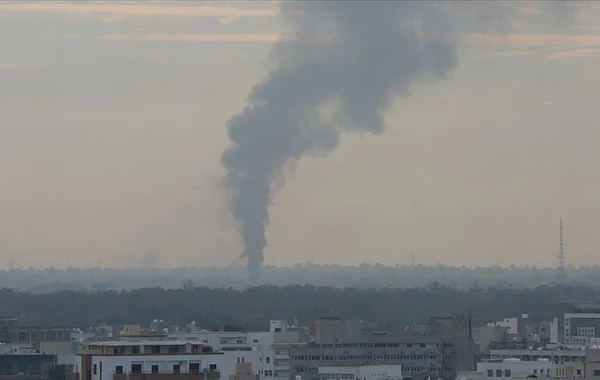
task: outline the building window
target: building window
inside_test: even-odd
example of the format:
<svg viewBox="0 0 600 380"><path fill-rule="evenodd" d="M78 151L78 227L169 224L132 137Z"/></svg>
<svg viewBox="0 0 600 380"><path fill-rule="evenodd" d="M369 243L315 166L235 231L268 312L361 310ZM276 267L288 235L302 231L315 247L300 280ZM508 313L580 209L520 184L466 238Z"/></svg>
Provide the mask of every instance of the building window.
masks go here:
<svg viewBox="0 0 600 380"><path fill-rule="evenodd" d="M594 369L593 372L593 376L600 376L600 369Z"/></svg>
<svg viewBox="0 0 600 380"><path fill-rule="evenodd" d="M502 378L502 370L498 369L496 371L496 377L500 378L501 376Z"/></svg>
<svg viewBox="0 0 600 380"><path fill-rule="evenodd" d="M169 350L168 350L170 354L180 353L179 352L179 346L171 345L173 346L169 346Z"/></svg>
<svg viewBox="0 0 600 380"><path fill-rule="evenodd" d="M160 346L151 346L151 353L154 354L159 354L160 352Z"/></svg>
<svg viewBox="0 0 600 380"><path fill-rule="evenodd" d="M96 375L97 373L97 366L95 363L93 366L93 374Z"/></svg>
<svg viewBox="0 0 600 380"><path fill-rule="evenodd" d="M138 354L139 352L139 346L132 346L132 353L134 354Z"/></svg>
<svg viewBox="0 0 600 380"><path fill-rule="evenodd" d="M192 373L199 373L200 371L200 363L189 363L189 372Z"/></svg>
<svg viewBox="0 0 600 380"><path fill-rule="evenodd" d="M266 357L266 363L269 364L270 362L270 357Z"/></svg>
<svg viewBox="0 0 600 380"><path fill-rule="evenodd" d="M209 370L212 371L216 371L217 369L217 365L215 364L210 364L209 366Z"/></svg>
<svg viewBox="0 0 600 380"><path fill-rule="evenodd" d="M511 377L511 370L509 369L505 369L504 372L504 377Z"/></svg>
<svg viewBox="0 0 600 380"><path fill-rule="evenodd" d="M123 366L119 366L121 365L115 367L115 373L118 374L122 374L123 372Z"/></svg>
<svg viewBox="0 0 600 380"><path fill-rule="evenodd" d="M142 372L142 364L131 364L131 373L136 374L141 374Z"/></svg>
<svg viewBox="0 0 600 380"><path fill-rule="evenodd" d="M578 374L576 375L581 375L582 374L582 370L581 369L577 369L576 373Z"/></svg>
<svg viewBox="0 0 600 380"><path fill-rule="evenodd" d="M173 373L180 373L181 371L180 366L179 364L175 364L174 366L173 364Z"/></svg>
<svg viewBox="0 0 600 380"><path fill-rule="evenodd" d="M159 366L157 365L152 365L151 368L151 373L154 374L158 374L159 370Z"/></svg>

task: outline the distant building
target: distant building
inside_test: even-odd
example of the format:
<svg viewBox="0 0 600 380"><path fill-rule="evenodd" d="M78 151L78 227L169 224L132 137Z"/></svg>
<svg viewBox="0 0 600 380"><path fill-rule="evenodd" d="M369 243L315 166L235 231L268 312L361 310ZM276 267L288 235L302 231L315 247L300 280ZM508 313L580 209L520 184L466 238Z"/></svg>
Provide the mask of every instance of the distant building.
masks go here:
<svg viewBox="0 0 600 380"><path fill-rule="evenodd" d="M587 355L586 360L584 364L584 374L585 380L600 380L600 348L595 347L587 350Z"/></svg>
<svg viewBox="0 0 600 380"><path fill-rule="evenodd" d="M478 352L485 353L489 352L491 342L500 342L505 337L507 337L508 332L508 328L504 327L497 326L493 324L489 325L473 328L473 338Z"/></svg>
<svg viewBox="0 0 600 380"><path fill-rule="evenodd" d="M514 376L519 377L523 377L534 376L538 378L547 377L558 377L561 375L560 371L561 367L547 359L539 359L536 361L522 361L518 359L492 359L477 363L477 372L485 373L487 378L509 378Z"/></svg>
<svg viewBox="0 0 600 380"><path fill-rule="evenodd" d="M586 357L586 349L581 347L573 348L558 346L553 348L533 349L490 349L490 358L495 359L518 359L524 362L536 362L540 359L547 359L556 363L580 363L584 361Z"/></svg>
<svg viewBox="0 0 600 380"><path fill-rule="evenodd" d="M559 325L559 334L562 335L562 343L584 345L597 344L600 337L600 304L589 302L564 302L561 304L562 308L561 322Z"/></svg>
<svg viewBox="0 0 600 380"><path fill-rule="evenodd" d="M64 327L43 327L21 326L18 318L0 318L0 342L15 344L31 344L36 350L39 349L40 342L71 342L71 329Z"/></svg>
<svg viewBox="0 0 600 380"><path fill-rule="evenodd" d="M517 318L505 318L502 320L491 323L488 323L488 326L497 326L495 327L505 328L508 334L518 334L519 332L519 319Z"/></svg>
<svg viewBox="0 0 600 380"><path fill-rule="evenodd" d="M318 380L320 367L387 365L400 365L407 376L417 376L423 374L433 377L453 378L453 374L458 371L471 371L474 366L473 360L474 354L471 330L471 320L468 314L443 317L431 317L424 332L386 331L361 331L361 325L356 321L348 321L338 317L330 317L320 318L314 322L312 341L303 346L290 348L291 368L291 377L298 375L302 376L302 380Z"/></svg>
<svg viewBox="0 0 600 380"><path fill-rule="evenodd" d="M20 375L27 376L31 378L41 378L42 370L42 365L47 364L56 363L56 355L25 354L4 354L0 356L0 378L6 378L10 376Z"/></svg>
<svg viewBox="0 0 600 380"><path fill-rule="evenodd" d="M236 363L236 373L229 376L229 380L259 380L259 376L252 371L252 363Z"/></svg>
<svg viewBox="0 0 600 380"><path fill-rule="evenodd" d="M402 367L399 365L368 365L364 366L322 366L318 368L318 376L319 380L402 380Z"/></svg>

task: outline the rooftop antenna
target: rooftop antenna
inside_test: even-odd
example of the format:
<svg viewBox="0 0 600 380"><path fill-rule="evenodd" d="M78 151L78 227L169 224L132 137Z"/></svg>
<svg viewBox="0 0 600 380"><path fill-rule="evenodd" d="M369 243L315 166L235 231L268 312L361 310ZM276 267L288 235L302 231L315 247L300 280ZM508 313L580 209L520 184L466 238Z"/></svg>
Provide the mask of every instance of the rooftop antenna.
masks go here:
<svg viewBox="0 0 600 380"><path fill-rule="evenodd" d="M563 281L566 277L566 270L565 266L566 262L566 256L564 247L563 232L563 219L561 214L560 219L560 233L559 242L557 270L557 279L559 282Z"/></svg>

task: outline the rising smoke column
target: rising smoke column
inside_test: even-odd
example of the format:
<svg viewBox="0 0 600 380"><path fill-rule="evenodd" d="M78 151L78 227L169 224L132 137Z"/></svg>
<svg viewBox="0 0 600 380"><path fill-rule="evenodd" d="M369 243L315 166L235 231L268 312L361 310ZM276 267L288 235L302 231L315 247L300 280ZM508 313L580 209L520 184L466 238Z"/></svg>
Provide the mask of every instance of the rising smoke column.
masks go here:
<svg viewBox="0 0 600 380"><path fill-rule="evenodd" d="M443 79L456 64L456 53L450 26L439 4L428 2L402 1L317 1L281 2L281 12L286 28L286 38L276 44L273 54L277 66L251 90L247 106L228 122L229 135L232 145L223 155L222 160L227 172L226 183L231 191L233 214L241 224L249 274L255 278L259 276L266 242L265 229L269 222L268 208L272 199L272 184L283 176L283 169L305 155L326 154L336 147L340 133L356 131L379 134L384 130L383 113L391 104L394 96L407 96L412 88L419 83ZM330 106L332 117L322 118L323 106Z"/></svg>

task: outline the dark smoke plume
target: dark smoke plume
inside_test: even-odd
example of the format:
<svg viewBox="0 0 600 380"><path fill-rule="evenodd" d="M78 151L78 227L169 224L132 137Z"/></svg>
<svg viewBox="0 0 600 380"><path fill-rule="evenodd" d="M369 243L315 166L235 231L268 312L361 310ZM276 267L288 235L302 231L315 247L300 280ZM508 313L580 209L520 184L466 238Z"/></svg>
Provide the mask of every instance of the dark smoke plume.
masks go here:
<svg viewBox="0 0 600 380"><path fill-rule="evenodd" d="M265 229L269 222L268 208L271 203L272 184L283 176L283 170L305 155L326 154L336 147L340 133L357 131L379 134L384 130L383 114L397 96L407 96L416 85L445 78L457 63L455 31L453 26L470 18L461 12L466 8L454 2L407 1L315 1L281 2L281 12L286 28L286 38L277 43L273 52L276 66L265 79L251 90L246 108L229 121L229 137L233 144L223 155L222 160L228 172L226 182L231 191L233 212L241 225L249 274L258 278L266 244ZM501 12L490 13L484 10L491 21L498 21ZM323 115L324 107L329 110L327 119Z"/></svg>
<svg viewBox="0 0 600 380"><path fill-rule="evenodd" d="M339 133L354 131L381 133L384 128L382 114L390 106L394 95L406 95L417 82L442 79L456 65L456 55L449 29L441 11L434 4L408 1L305 1L283 2L280 9L290 36L276 44L274 53L278 65L268 76L251 90L248 107L229 121L229 136L233 144L223 155L223 163L228 171L226 182L231 191L234 215L241 223L249 274L258 278L263 260L263 250L266 245L265 228L269 221L268 207L271 202L272 182L281 176L285 166L308 154L326 154L337 146ZM320 112L324 105L332 106L333 116L326 122Z"/></svg>

